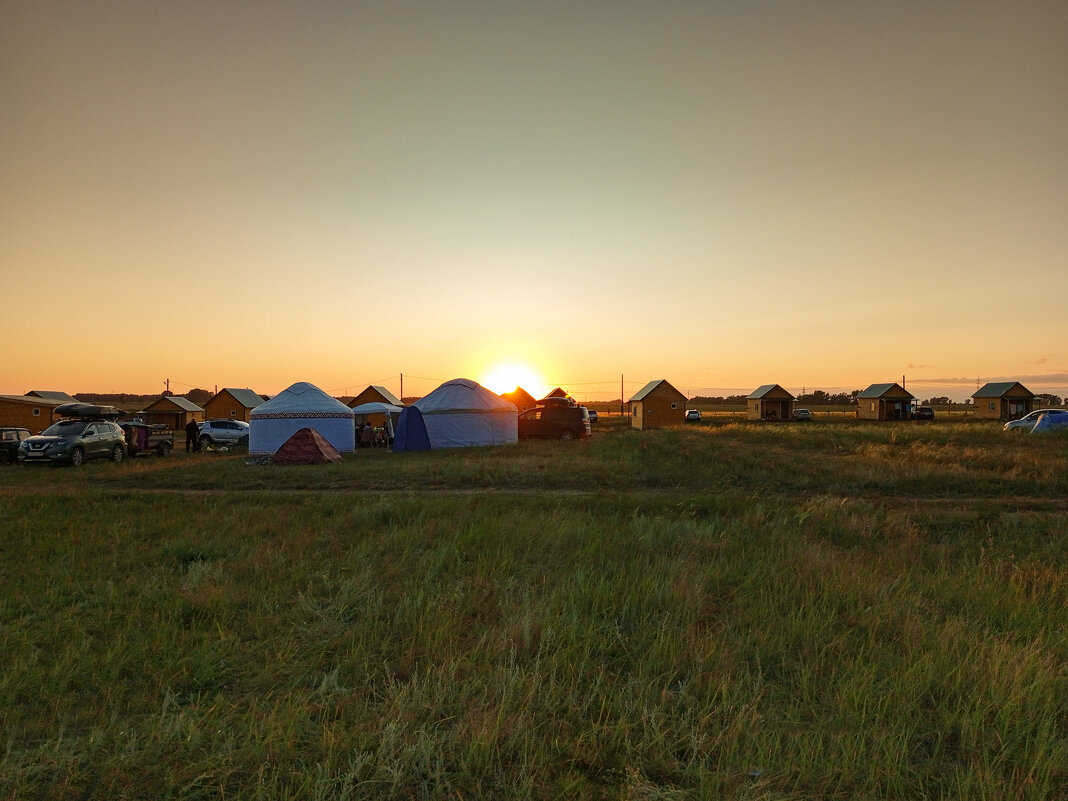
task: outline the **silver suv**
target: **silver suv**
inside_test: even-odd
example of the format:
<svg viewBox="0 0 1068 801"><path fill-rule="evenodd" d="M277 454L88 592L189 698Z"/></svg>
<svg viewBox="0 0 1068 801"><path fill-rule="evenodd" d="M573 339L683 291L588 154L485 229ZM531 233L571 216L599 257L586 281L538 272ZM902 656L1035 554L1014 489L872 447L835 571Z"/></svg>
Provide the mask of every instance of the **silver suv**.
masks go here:
<svg viewBox="0 0 1068 801"><path fill-rule="evenodd" d="M249 433L249 424L241 420L219 419L205 421L200 427L199 440L202 447L230 446L242 444L247 446Z"/></svg>

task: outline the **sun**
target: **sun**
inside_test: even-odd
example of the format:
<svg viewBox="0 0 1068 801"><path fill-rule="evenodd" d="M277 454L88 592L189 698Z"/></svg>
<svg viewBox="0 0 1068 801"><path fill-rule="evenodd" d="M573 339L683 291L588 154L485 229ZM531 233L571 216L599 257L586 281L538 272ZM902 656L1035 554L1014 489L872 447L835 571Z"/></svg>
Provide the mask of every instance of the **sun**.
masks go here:
<svg viewBox="0 0 1068 801"><path fill-rule="evenodd" d="M517 387L521 387L535 397L542 397L548 390L545 384L544 379L538 370L528 365L516 362L496 363L489 368L479 380L480 384L498 394L513 392Z"/></svg>

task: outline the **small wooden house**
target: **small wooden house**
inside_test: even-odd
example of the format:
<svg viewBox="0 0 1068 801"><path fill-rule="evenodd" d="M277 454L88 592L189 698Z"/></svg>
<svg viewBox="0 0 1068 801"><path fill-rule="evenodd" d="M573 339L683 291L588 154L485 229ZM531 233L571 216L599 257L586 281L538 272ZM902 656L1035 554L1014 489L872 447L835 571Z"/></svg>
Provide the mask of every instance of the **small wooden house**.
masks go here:
<svg viewBox="0 0 1068 801"><path fill-rule="evenodd" d="M545 398L563 398L567 399L572 397L567 391L560 387L556 387L545 396Z"/></svg>
<svg viewBox="0 0 1068 801"><path fill-rule="evenodd" d="M191 420L201 422L205 420L205 409L181 396L171 395L164 395L143 409L140 416L146 424L164 424L173 430L182 430Z"/></svg>
<svg viewBox="0 0 1068 801"><path fill-rule="evenodd" d="M879 420L904 420L909 418L912 401L916 398L896 382L886 384L873 384L865 390L857 395L857 415L858 419Z"/></svg>
<svg viewBox="0 0 1068 801"><path fill-rule="evenodd" d="M977 419L1012 420L1020 418L1035 409L1036 396L1019 382L995 382L986 384L972 395L974 415Z"/></svg>
<svg viewBox="0 0 1068 801"><path fill-rule="evenodd" d="M747 409L747 419L759 421L788 421L792 419L795 397L778 384L772 384L759 387L746 397Z"/></svg>
<svg viewBox="0 0 1068 801"><path fill-rule="evenodd" d="M79 399L67 393L60 391L46 391L32 390L25 395L29 397L53 401L60 403L66 403L79 402Z"/></svg>
<svg viewBox="0 0 1068 801"><path fill-rule="evenodd" d="M378 385L369 385L367 388L347 402L346 405L352 408L363 404L376 402L381 403L385 403L397 406L404 406L403 402L385 387Z"/></svg>
<svg viewBox="0 0 1068 801"><path fill-rule="evenodd" d="M536 401L532 395L522 388L517 386L516 389L508 393L502 393L501 397L515 405L518 412L522 412L535 407Z"/></svg>
<svg viewBox="0 0 1068 801"><path fill-rule="evenodd" d="M33 434L39 434L53 422L53 410L63 402L36 397L0 395L0 425L25 428Z"/></svg>
<svg viewBox="0 0 1068 801"><path fill-rule="evenodd" d="M631 423L632 428L643 430L683 424L687 397L664 379L651 381L630 399Z"/></svg>
<svg viewBox="0 0 1068 801"><path fill-rule="evenodd" d="M205 419L231 419L249 422L251 411L264 402L262 397L250 389L230 388L221 389L204 404Z"/></svg>

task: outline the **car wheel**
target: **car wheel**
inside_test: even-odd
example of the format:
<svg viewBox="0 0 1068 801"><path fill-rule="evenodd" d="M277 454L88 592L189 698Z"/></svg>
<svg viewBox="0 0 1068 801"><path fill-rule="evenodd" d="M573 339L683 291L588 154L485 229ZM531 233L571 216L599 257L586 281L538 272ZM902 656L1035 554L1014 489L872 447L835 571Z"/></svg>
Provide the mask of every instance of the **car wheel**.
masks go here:
<svg viewBox="0 0 1068 801"><path fill-rule="evenodd" d="M84 461L84 452L82 448L77 447L72 450L70 457L71 465L77 467L82 465Z"/></svg>
<svg viewBox="0 0 1068 801"><path fill-rule="evenodd" d="M560 439L564 441L570 441L576 438L574 430L569 429L565 429L561 432Z"/></svg>
<svg viewBox="0 0 1068 801"><path fill-rule="evenodd" d="M157 452L160 457L165 457L169 455L171 450L171 445L165 442L158 445Z"/></svg>
<svg viewBox="0 0 1068 801"><path fill-rule="evenodd" d="M210 447L214 447L214 441L209 437L201 437L198 442L199 442L199 447L202 449Z"/></svg>
<svg viewBox="0 0 1068 801"><path fill-rule="evenodd" d="M112 451L111 457L112 461L117 463L124 460L126 453L125 448L121 445L115 445Z"/></svg>

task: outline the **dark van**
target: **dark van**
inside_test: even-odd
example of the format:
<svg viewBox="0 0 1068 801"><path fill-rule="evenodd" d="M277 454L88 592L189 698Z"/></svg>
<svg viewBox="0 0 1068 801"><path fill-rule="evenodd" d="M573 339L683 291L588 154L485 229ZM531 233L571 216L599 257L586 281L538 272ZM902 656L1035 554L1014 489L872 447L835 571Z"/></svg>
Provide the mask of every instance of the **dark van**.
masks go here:
<svg viewBox="0 0 1068 801"><path fill-rule="evenodd" d="M590 437L591 431L589 415L586 407L568 403L550 403L544 404L540 402L536 407L519 414L518 421L518 439L534 439L541 438L548 439L571 440Z"/></svg>

